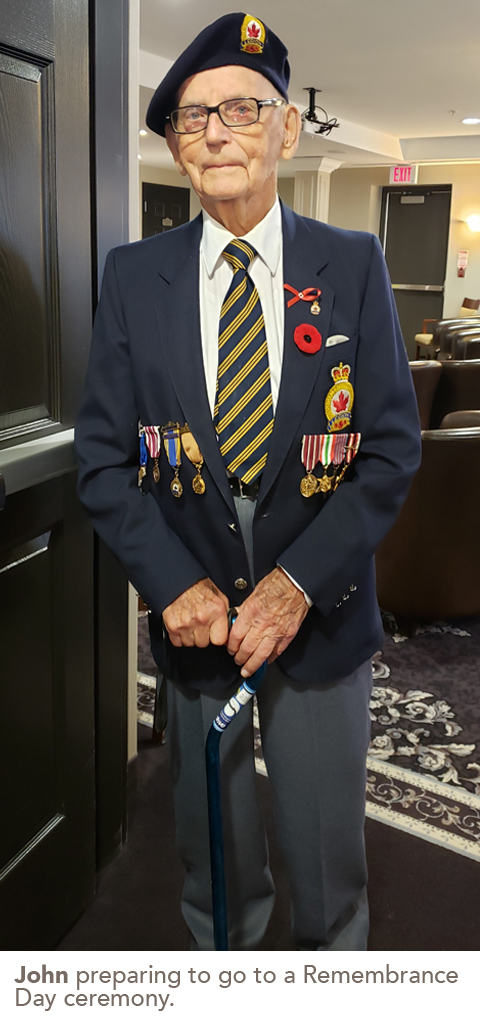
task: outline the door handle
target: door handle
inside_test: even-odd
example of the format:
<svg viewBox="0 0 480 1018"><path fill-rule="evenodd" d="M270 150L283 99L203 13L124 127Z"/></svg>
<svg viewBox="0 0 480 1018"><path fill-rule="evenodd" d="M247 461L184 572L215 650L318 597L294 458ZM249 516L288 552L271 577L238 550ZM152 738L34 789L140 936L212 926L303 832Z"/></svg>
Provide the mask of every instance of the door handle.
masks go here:
<svg viewBox="0 0 480 1018"><path fill-rule="evenodd" d="M444 285L434 285L430 284L426 285L408 284L402 284L392 283L392 290L428 291L433 292L444 292Z"/></svg>

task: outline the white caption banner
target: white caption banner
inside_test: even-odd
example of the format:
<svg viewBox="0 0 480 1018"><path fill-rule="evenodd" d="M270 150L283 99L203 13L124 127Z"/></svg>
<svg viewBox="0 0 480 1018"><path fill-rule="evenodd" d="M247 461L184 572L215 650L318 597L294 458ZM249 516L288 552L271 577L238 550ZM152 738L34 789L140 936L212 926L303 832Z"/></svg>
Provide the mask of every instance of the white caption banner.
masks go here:
<svg viewBox="0 0 480 1018"><path fill-rule="evenodd" d="M0 954L0 1013L7 1018L20 1018L48 1014L52 1016L108 1015L165 1014L170 1018L227 1013L229 1018L243 1018L255 1008L257 1013L300 1014L305 1018L326 1014L349 1015L377 1011L393 1018L405 1018L405 1013L435 1013L435 1018L449 1018L463 1009L470 1012L472 1001L477 1000L479 952L233 952L211 953L201 952L33 952L25 951Z"/></svg>

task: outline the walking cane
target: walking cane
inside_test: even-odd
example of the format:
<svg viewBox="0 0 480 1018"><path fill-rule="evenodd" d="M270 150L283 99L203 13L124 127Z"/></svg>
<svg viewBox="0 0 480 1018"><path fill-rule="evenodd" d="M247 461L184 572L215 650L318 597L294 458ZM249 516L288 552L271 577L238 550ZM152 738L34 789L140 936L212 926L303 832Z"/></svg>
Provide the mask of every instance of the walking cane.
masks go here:
<svg viewBox="0 0 480 1018"><path fill-rule="evenodd" d="M226 900L225 868L221 802L221 783L219 753L221 735L245 704L249 702L262 682L266 669L266 661L260 667L249 679L245 680L214 720L208 734L206 742L206 769L212 887L214 946L216 951L229 951ZM229 625L233 623L237 614L236 609L229 609Z"/></svg>

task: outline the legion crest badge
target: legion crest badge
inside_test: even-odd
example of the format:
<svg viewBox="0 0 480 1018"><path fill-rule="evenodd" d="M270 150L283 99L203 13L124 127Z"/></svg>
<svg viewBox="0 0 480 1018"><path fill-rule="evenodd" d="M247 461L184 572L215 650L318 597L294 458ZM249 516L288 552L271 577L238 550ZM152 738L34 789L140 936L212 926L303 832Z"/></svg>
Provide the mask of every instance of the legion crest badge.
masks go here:
<svg viewBox="0 0 480 1018"><path fill-rule="evenodd" d="M350 426L352 418L352 410L354 399L354 391L349 379L351 369L349 365L341 363L337 366L332 368L331 373L334 383L328 392L325 401L325 413L327 420L327 429L329 433L336 432Z"/></svg>
<svg viewBox="0 0 480 1018"><path fill-rule="evenodd" d="M247 14L245 17L241 27L241 50L250 53L262 53L265 41L265 28L261 21Z"/></svg>

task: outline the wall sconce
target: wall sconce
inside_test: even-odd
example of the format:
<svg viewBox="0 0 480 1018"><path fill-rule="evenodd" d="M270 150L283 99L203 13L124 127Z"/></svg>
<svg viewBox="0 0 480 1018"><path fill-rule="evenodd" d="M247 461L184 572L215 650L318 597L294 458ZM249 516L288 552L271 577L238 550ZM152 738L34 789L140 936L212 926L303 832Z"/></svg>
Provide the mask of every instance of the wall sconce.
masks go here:
<svg viewBox="0 0 480 1018"><path fill-rule="evenodd" d="M476 213L466 216L465 222L466 224L472 232L480 232L480 214Z"/></svg>

